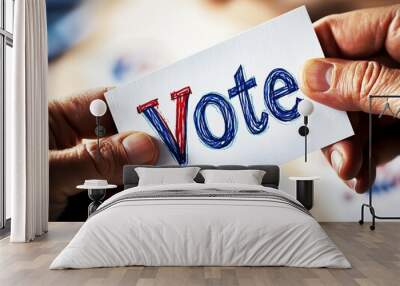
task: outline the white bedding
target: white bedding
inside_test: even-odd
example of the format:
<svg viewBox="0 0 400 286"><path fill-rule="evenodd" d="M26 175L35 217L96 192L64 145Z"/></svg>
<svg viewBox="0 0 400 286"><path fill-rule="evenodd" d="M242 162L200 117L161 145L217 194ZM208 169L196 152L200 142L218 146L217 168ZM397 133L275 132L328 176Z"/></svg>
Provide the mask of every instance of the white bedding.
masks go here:
<svg viewBox="0 0 400 286"><path fill-rule="evenodd" d="M266 187L250 185L210 184L193 184L135 187L116 194L101 205L98 213L89 218L72 240L50 265L50 269L103 267L135 265L156 266L192 266L196 265L233 266L283 266L349 268L350 264L341 252L330 239L313 217L288 204L254 198L237 198L233 197L219 198L208 197L158 198L114 202L134 192L153 191L220 189L229 190L259 190L272 192L294 200L291 196L281 191Z"/></svg>

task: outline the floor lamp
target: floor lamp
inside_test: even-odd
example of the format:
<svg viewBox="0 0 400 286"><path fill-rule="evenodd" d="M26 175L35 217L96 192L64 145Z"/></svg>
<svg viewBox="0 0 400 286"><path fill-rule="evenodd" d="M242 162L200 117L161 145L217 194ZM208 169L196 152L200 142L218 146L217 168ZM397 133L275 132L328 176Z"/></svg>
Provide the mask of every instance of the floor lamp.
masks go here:
<svg viewBox="0 0 400 286"><path fill-rule="evenodd" d="M95 132L97 139L97 147L96 158L98 161L100 154L100 138L104 136L106 132L106 128L101 125L100 124L100 117L104 115L105 114L107 110L107 106L105 102L104 101L99 99L96 99L91 102L90 107L90 111L93 116L95 116L96 120L96 125Z"/></svg>
<svg viewBox="0 0 400 286"><path fill-rule="evenodd" d="M298 111L304 118L304 125L300 127L298 131L300 135L304 137L305 139L305 152L304 154L305 162L307 162L307 137L310 131L308 127L308 118L312 113L314 109L314 107L311 101L307 100L303 100L299 103L298 107Z"/></svg>

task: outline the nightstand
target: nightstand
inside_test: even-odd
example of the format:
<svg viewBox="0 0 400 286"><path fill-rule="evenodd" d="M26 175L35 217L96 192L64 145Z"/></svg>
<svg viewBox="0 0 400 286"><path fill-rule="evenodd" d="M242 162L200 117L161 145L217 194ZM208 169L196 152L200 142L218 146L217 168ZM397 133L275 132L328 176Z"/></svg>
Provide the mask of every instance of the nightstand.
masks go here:
<svg viewBox="0 0 400 286"><path fill-rule="evenodd" d="M314 194L314 181L320 179L320 177L314 176L307 176L303 177L289 177L290 180L295 181L296 181L296 198L307 210L311 210L313 206Z"/></svg>
<svg viewBox="0 0 400 286"><path fill-rule="evenodd" d="M88 192L88 197L93 201L89 204L88 209L88 218L101 204L105 196L107 188L108 189L112 189L117 188L117 185L108 184L106 180L85 180L85 183L76 187L78 189L86 189Z"/></svg>

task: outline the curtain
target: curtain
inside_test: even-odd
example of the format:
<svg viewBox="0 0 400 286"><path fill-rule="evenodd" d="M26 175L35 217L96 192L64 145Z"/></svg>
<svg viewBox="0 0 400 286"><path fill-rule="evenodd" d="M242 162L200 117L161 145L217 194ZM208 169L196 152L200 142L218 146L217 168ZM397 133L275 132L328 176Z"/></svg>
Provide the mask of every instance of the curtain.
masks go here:
<svg viewBox="0 0 400 286"><path fill-rule="evenodd" d="M10 242L27 242L32 240L46 232L48 228L48 119L47 96L47 30L45 0L19 0L15 2L14 35L14 66L11 98L6 98L9 102L6 112L7 131L6 147L7 181L6 185L11 191L11 231Z"/></svg>

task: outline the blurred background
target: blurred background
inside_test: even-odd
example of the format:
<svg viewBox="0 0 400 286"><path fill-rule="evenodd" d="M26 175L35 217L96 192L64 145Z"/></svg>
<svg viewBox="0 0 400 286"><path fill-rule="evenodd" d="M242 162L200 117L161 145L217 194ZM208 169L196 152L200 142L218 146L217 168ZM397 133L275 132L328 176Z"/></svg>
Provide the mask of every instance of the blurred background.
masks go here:
<svg viewBox="0 0 400 286"><path fill-rule="evenodd" d="M49 96L51 100L72 95L93 87L106 86L118 86L213 45L301 5L306 5L312 21L333 13L340 13L356 9L394 4L400 1L378 0L311 0L307 1L289 0L157 0L47 0L49 56ZM357 195L342 182L330 168L320 152L314 152L311 156L309 164L305 165L302 157L282 166L282 189L294 194L295 190L294 182L287 180L287 176L316 175L322 176L315 186L315 201L312 213L319 221L357 221L360 215L360 204L368 199L366 195ZM378 176L374 189L377 213L381 215L400 215L400 157L379 169Z"/></svg>

